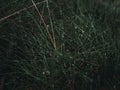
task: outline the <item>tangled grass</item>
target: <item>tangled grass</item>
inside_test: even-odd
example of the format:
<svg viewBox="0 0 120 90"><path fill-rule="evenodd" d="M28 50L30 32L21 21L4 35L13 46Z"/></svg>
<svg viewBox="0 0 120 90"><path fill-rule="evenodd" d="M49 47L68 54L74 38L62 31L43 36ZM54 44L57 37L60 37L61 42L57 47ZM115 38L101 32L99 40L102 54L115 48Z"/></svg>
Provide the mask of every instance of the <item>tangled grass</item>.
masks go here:
<svg viewBox="0 0 120 90"><path fill-rule="evenodd" d="M20 0L22 1L14 0L6 2L1 0L1 6L0 10L1 14L0 25L0 60L0 86L1 90L81 90L97 90L105 87L115 90L119 89L120 81L120 46L119 48L120 42L120 25L119 27L120 21L119 22L120 14L120 7L112 4L107 4L99 3L94 0L48 0L43 1L35 0Z"/></svg>

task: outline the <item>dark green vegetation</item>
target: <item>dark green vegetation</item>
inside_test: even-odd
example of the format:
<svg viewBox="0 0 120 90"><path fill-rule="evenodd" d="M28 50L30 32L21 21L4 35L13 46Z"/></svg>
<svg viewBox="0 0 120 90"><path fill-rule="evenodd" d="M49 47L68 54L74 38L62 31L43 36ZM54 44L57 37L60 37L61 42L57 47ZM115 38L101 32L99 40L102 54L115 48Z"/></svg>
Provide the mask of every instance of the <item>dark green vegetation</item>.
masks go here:
<svg viewBox="0 0 120 90"><path fill-rule="evenodd" d="M34 2L31 0L0 0L0 19L0 37L0 90L62 90L98 90L102 88L110 88L107 90L119 90L120 82L120 20L120 2L116 0L107 0L104 2L101 0L51 0L43 2L39 5L37 3L43 0L34 0ZM34 4L34 6L27 9L23 9L24 7L28 7ZM12 14L17 11L20 11L13 15ZM41 15L42 15L44 20L41 20ZM35 2L38 5L35 7ZM9 15L9 18L5 17ZM41 14L40 16L39 11Z"/></svg>

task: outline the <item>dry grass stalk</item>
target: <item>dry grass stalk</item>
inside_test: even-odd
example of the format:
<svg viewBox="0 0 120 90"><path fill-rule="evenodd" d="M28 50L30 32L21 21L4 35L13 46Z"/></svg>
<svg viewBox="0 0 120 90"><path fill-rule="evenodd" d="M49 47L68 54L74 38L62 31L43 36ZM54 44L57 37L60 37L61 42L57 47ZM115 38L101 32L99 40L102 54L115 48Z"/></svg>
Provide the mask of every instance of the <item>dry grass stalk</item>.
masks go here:
<svg viewBox="0 0 120 90"><path fill-rule="evenodd" d="M30 5L32 6L26 7L13 13L4 17L0 19L0 22L5 20L15 15L27 10L28 9L34 7L34 5ZM35 4L38 5L44 2L47 2L45 0L37 3Z"/></svg>
<svg viewBox="0 0 120 90"><path fill-rule="evenodd" d="M52 44L55 50L56 50L56 45L52 36L49 31L47 26L39 10L37 7L37 6L33 0L31 0L36 10L40 17L42 23L47 33Z"/></svg>

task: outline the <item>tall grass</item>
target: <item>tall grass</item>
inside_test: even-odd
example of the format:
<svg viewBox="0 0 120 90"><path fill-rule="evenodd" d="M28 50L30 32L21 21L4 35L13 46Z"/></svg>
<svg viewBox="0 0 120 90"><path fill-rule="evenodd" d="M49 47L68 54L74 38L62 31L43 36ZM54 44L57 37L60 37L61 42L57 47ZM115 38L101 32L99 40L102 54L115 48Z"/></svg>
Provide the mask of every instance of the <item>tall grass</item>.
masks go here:
<svg viewBox="0 0 120 90"><path fill-rule="evenodd" d="M113 90L117 90L120 83L120 79L119 74L120 69L119 63L120 65L120 50L119 43L120 45L119 36L120 31L119 22L120 24L119 18L120 10L119 12L120 7L111 5L107 6L101 3L99 3L95 0L63 0L59 1L53 0L47 0L37 5L37 3L42 1L36 0L32 0L27 2L27 0L17 1L17 0L12 2L8 0L9 4L1 1L1 6L5 7L0 8L0 12L7 12L1 14L0 25L0 31L1 29L0 38L0 73L1 78L0 83L1 83L0 88L3 88L3 90L81 90L97 90L100 88L109 88ZM30 7L24 9L20 7ZM11 3L15 3L14 5Z"/></svg>

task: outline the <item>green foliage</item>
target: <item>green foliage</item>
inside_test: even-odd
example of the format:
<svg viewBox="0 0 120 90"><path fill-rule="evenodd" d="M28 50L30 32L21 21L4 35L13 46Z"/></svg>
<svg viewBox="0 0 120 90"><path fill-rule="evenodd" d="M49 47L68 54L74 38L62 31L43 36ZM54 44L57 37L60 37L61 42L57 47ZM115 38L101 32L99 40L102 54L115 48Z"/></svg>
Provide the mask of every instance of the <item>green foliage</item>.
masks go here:
<svg viewBox="0 0 120 90"><path fill-rule="evenodd" d="M112 4L107 5L95 0L49 0L48 5L49 3L49 10L45 1L37 6L45 21L46 25L45 27L42 20L41 22L40 16L34 7L24 10L4 20L0 21L0 56L0 83L2 83L2 79L4 79L3 85L0 86L4 88L4 90L97 90L102 87L106 87L113 90L117 90L120 83L120 46L119 48L120 42L120 25L119 27L120 21L119 22L120 14L120 7L116 6ZM11 14L18 10L23 9L23 7L27 7L33 3L31 1L23 0L7 0L5 1L0 1L0 14L1 12L0 18ZM54 42L52 43L49 34L52 36ZM47 26L49 33L45 30ZM57 45L55 50L53 44ZM35 0L36 3L42 0Z"/></svg>

